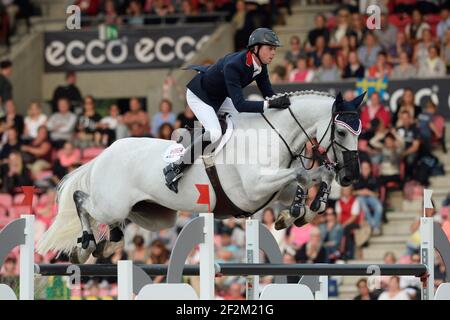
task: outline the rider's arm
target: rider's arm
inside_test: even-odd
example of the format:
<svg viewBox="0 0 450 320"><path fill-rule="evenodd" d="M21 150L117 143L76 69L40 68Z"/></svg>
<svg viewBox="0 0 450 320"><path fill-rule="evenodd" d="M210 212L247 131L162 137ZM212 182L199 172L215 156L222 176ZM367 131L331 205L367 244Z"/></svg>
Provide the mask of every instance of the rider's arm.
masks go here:
<svg viewBox="0 0 450 320"><path fill-rule="evenodd" d="M264 101L246 101L244 97L240 83L241 76L237 66L231 63L224 66L224 72L225 81L228 93L228 94L232 101L235 108L240 112L263 112L264 105Z"/></svg>
<svg viewBox="0 0 450 320"><path fill-rule="evenodd" d="M273 96L275 93L272 88L267 71L267 67L263 67L263 69L261 73L256 77L256 83L264 98Z"/></svg>

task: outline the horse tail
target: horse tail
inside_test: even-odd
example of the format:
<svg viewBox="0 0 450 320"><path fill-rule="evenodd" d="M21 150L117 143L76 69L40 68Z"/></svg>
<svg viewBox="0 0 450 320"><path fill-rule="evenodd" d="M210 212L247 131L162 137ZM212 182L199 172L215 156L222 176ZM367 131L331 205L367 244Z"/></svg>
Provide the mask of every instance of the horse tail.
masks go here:
<svg viewBox="0 0 450 320"><path fill-rule="evenodd" d="M73 199L73 195L76 190L80 190L89 194L89 182L92 165L96 159L94 159L89 162L76 169L64 177L57 185L57 193L56 202L58 206L57 215L49 229L43 235L37 244L37 253L44 254L51 250L62 252L69 254L77 245L77 237L81 235L81 225ZM96 230L95 225L93 229Z"/></svg>

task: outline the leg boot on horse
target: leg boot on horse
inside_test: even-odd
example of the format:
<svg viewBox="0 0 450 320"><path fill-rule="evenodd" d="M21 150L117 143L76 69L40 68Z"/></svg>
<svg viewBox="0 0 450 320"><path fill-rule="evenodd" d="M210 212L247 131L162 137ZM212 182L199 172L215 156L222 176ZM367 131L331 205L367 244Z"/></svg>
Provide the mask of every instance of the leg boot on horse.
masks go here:
<svg viewBox="0 0 450 320"><path fill-rule="evenodd" d="M89 257L92 252L96 249L96 243L91 226L90 221L90 217L88 212L85 208L84 205L89 196L90 195L78 190L74 192L73 197L78 215L81 223L82 231L82 236L77 239L77 243L82 245L76 247L71 253L69 258L71 263L80 264L85 263Z"/></svg>
<svg viewBox="0 0 450 320"><path fill-rule="evenodd" d="M284 229L288 227L294 223L298 219L306 214L306 207L305 201L306 203L307 194L301 186L297 185L294 198L289 210L285 210L281 211L276 220L275 225L275 229L278 230Z"/></svg>
<svg viewBox="0 0 450 320"><path fill-rule="evenodd" d="M310 206L310 210L315 213L322 214L326 208L326 206L330 192L331 187L328 186L326 182L322 181L320 185L319 189L315 197ZM294 225L298 227L300 227L308 223L309 222L305 220L306 214L299 217L299 218L294 221Z"/></svg>

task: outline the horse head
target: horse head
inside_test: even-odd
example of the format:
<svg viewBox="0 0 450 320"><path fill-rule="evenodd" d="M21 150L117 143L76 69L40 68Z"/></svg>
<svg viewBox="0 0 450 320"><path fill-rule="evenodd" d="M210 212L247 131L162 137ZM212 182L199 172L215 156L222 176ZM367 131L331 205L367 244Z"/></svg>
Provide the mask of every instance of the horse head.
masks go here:
<svg viewBox="0 0 450 320"><path fill-rule="evenodd" d="M332 107L331 117L318 122L316 136L319 141L319 151L326 155L328 159L336 164L336 181L342 186L348 186L358 181L360 173L358 149L358 137L361 132L361 123L358 110L364 98L365 93L362 94L350 101L345 101L340 92L336 97Z"/></svg>

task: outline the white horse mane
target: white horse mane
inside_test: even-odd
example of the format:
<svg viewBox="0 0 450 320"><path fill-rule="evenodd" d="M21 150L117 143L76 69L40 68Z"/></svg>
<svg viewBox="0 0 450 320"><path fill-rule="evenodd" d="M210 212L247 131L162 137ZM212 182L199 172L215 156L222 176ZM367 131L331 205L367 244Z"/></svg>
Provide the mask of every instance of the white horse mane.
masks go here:
<svg viewBox="0 0 450 320"><path fill-rule="evenodd" d="M292 97L307 96L314 96L331 98L335 99L335 96L329 93L330 92L311 90L303 90L299 91L293 91L289 92L279 93L267 99L268 101L284 96Z"/></svg>

